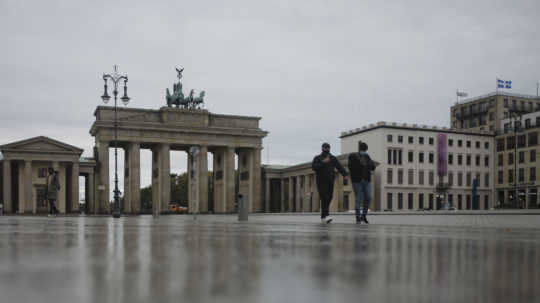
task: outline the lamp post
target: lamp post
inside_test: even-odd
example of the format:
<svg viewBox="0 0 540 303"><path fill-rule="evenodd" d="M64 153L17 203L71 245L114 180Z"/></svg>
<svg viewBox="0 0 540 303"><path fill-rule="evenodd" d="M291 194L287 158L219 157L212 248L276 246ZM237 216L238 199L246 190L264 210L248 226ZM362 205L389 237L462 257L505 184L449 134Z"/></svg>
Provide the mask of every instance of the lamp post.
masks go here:
<svg viewBox="0 0 540 303"><path fill-rule="evenodd" d="M112 216L115 218L119 218L121 214L119 202L119 196L120 192L118 188L118 168L117 153L118 141L117 134L118 130L117 107L118 83L123 80L124 82L124 95L120 98L124 105L128 104L130 99L127 95L127 85L128 79L127 75L119 75L117 69L117 65L114 65L114 74L103 74L104 86L104 93L101 97L104 103L107 104L111 97L108 94L108 88L107 81L111 80L114 85L113 93L114 97L114 145L115 167L115 178L114 201Z"/></svg>
<svg viewBox="0 0 540 303"><path fill-rule="evenodd" d="M521 122L522 116L516 112L512 111L510 113L510 119L513 127L514 135L514 188L513 201L514 207L518 208L517 207L518 196L517 193L517 180L518 182L517 175L517 144L518 144L517 140L517 136L518 128L521 129ZM517 121L520 121L519 128L516 124Z"/></svg>

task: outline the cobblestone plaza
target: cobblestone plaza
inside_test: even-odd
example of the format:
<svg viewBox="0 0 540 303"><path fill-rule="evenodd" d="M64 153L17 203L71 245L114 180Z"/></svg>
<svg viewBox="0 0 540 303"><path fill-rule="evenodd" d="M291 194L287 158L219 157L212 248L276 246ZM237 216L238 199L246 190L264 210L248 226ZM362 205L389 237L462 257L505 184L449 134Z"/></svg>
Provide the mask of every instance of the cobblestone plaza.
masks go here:
<svg viewBox="0 0 540 303"><path fill-rule="evenodd" d="M108 217L60 217L56 218L12 216L0 217L0 302L328 302L534 302L539 298L540 264L540 215L524 215L516 213L503 215L371 215L369 226L352 224L353 215L337 215L331 225L321 225L317 215L252 215L247 223L239 223L234 215L203 215L194 220L191 215L163 216L155 219L150 216L124 217L116 220Z"/></svg>

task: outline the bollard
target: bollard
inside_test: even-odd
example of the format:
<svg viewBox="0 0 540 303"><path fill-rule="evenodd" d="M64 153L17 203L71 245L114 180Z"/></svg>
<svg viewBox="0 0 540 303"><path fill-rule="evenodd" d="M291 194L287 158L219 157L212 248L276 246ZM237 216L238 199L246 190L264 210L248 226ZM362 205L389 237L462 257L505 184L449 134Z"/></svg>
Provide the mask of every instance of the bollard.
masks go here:
<svg viewBox="0 0 540 303"><path fill-rule="evenodd" d="M240 194L238 196L238 220L241 221L248 221L248 198L246 195Z"/></svg>

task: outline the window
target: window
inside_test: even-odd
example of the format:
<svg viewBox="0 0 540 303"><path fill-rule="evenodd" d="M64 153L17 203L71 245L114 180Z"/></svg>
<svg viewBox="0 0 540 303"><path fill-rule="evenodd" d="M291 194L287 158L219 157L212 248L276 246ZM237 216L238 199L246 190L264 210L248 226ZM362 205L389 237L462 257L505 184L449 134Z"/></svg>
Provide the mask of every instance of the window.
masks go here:
<svg viewBox="0 0 540 303"><path fill-rule="evenodd" d="M453 154L449 153L448 156L448 163L449 165L453 165Z"/></svg>
<svg viewBox="0 0 540 303"><path fill-rule="evenodd" d="M515 141L513 136L509 137L507 137L507 149L514 149L515 145Z"/></svg>
<svg viewBox="0 0 540 303"><path fill-rule="evenodd" d="M471 147L471 141L467 140L466 143L466 147L469 148Z"/></svg>
<svg viewBox="0 0 540 303"><path fill-rule="evenodd" d="M388 164L391 165L397 165L397 164L401 165L402 163L402 150L392 149L388 149Z"/></svg>
<svg viewBox="0 0 540 303"><path fill-rule="evenodd" d="M458 172L458 186L463 186L463 174L462 172Z"/></svg>
<svg viewBox="0 0 540 303"><path fill-rule="evenodd" d="M392 150L389 149L388 152L388 164L391 165L392 163Z"/></svg>
<svg viewBox="0 0 540 303"><path fill-rule="evenodd" d="M471 186L471 182L472 174L471 172L467 172L466 175L466 186L469 187Z"/></svg>
<svg viewBox="0 0 540 303"><path fill-rule="evenodd" d="M428 197L429 209L433 209L434 194L430 193Z"/></svg>
<svg viewBox="0 0 540 303"><path fill-rule="evenodd" d="M448 146L453 146L453 139L448 139Z"/></svg>
<svg viewBox="0 0 540 303"><path fill-rule="evenodd" d="M387 172L387 184L392 184L393 182L393 173L392 169L388 169Z"/></svg>
<svg viewBox="0 0 540 303"><path fill-rule="evenodd" d="M508 183L513 183L514 172L511 168L509 171L508 169Z"/></svg>
<svg viewBox="0 0 540 303"><path fill-rule="evenodd" d="M460 211L462 208L462 195L460 194L458 194L458 205L457 207Z"/></svg>
<svg viewBox="0 0 540 303"><path fill-rule="evenodd" d="M471 155L466 155L466 165L469 166L471 165Z"/></svg>
<svg viewBox="0 0 540 303"><path fill-rule="evenodd" d="M504 151L505 147L505 140L503 139L497 139L497 149L498 153L500 151Z"/></svg>
<svg viewBox="0 0 540 303"><path fill-rule="evenodd" d="M393 138L391 134L390 134L388 135L387 136L387 142L392 142L393 140Z"/></svg>
<svg viewBox="0 0 540 303"><path fill-rule="evenodd" d="M419 171L418 182L419 180L419 185L424 185L424 171Z"/></svg>
<svg viewBox="0 0 540 303"><path fill-rule="evenodd" d="M531 119L525 119L525 128L528 129L531 127Z"/></svg>
<svg viewBox="0 0 540 303"><path fill-rule="evenodd" d="M419 198L418 196L419 202L419 209L423 209L424 207L424 193L419 193Z"/></svg>
<svg viewBox="0 0 540 303"><path fill-rule="evenodd" d="M490 112L489 115L489 120L492 121L494 120L494 112Z"/></svg>
<svg viewBox="0 0 540 303"><path fill-rule="evenodd" d="M508 165L512 165L514 162L514 155L513 153L509 153L508 156Z"/></svg>
<svg viewBox="0 0 540 303"><path fill-rule="evenodd" d="M532 132L528 134L528 145L529 147L533 146L537 146L538 142L538 133L536 132Z"/></svg>
<svg viewBox="0 0 540 303"><path fill-rule="evenodd" d="M518 171L518 182L523 182L524 180L524 168L519 168Z"/></svg>
<svg viewBox="0 0 540 303"><path fill-rule="evenodd" d="M454 180L453 172L448 172L448 182L449 186L452 186L453 184L453 178Z"/></svg>
<svg viewBox="0 0 540 303"><path fill-rule="evenodd" d="M424 144L424 137L419 137L419 144Z"/></svg>
<svg viewBox="0 0 540 303"><path fill-rule="evenodd" d="M504 99L504 107L507 108L508 108L508 99Z"/></svg>
<svg viewBox="0 0 540 303"><path fill-rule="evenodd" d="M415 160L413 160L414 156L414 152L413 151L409 151L408 154L408 162L411 163Z"/></svg>
<svg viewBox="0 0 540 303"><path fill-rule="evenodd" d="M434 173L435 172L431 171L429 173L429 185L434 185Z"/></svg>
<svg viewBox="0 0 540 303"><path fill-rule="evenodd" d="M41 178L46 178L47 176L47 168L38 168L38 172L37 170L38 176L36 177Z"/></svg>
<svg viewBox="0 0 540 303"><path fill-rule="evenodd" d="M479 149L481 145L480 146L480 141L476 141L475 144L477 149Z"/></svg>
<svg viewBox="0 0 540 303"><path fill-rule="evenodd" d="M535 167L531 167L530 170L530 181L536 181L536 169Z"/></svg>
<svg viewBox="0 0 540 303"><path fill-rule="evenodd" d="M413 193L409 193L408 196L408 209L413 209Z"/></svg>
<svg viewBox="0 0 540 303"><path fill-rule="evenodd" d="M477 187L480 187L481 185L480 173L476 173L475 180L476 183L477 181Z"/></svg>
<svg viewBox="0 0 540 303"><path fill-rule="evenodd" d="M485 173L484 182L484 186L487 188L489 188L489 173Z"/></svg>
<svg viewBox="0 0 540 303"><path fill-rule="evenodd" d="M403 171L402 169L398 169L398 184L401 184L399 185L403 184Z"/></svg>
<svg viewBox="0 0 540 303"><path fill-rule="evenodd" d="M458 165L462 165L463 155L459 154L458 157Z"/></svg>
<svg viewBox="0 0 540 303"><path fill-rule="evenodd" d="M403 143L403 137L404 136L400 135L398 137L398 143Z"/></svg>
<svg viewBox="0 0 540 303"><path fill-rule="evenodd" d="M480 155L476 155L475 160L475 162L476 166L480 166Z"/></svg>
<svg viewBox="0 0 540 303"><path fill-rule="evenodd" d="M448 194L448 202L450 206L453 206L453 196L452 194Z"/></svg>
<svg viewBox="0 0 540 303"><path fill-rule="evenodd" d="M518 138L518 148L521 148L526 147L526 135L519 135Z"/></svg>
<svg viewBox="0 0 540 303"><path fill-rule="evenodd" d="M419 155L419 163L424 163L424 152L420 152Z"/></svg>
<svg viewBox="0 0 540 303"><path fill-rule="evenodd" d="M535 162L536 160L536 150L530 150L530 162Z"/></svg>
<svg viewBox="0 0 540 303"><path fill-rule="evenodd" d="M502 154L498 154L498 166L503 166L503 154L501 153Z"/></svg>
<svg viewBox="0 0 540 303"><path fill-rule="evenodd" d="M489 149L489 142L486 141L484 145L485 145L485 149Z"/></svg>
<svg viewBox="0 0 540 303"><path fill-rule="evenodd" d="M503 184L503 171L498 171L498 184Z"/></svg>
<svg viewBox="0 0 540 303"><path fill-rule="evenodd" d="M398 193L398 209L403 209L403 193Z"/></svg>
<svg viewBox="0 0 540 303"><path fill-rule="evenodd" d="M524 151L520 151L518 155L520 156L518 156L519 158L519 163L524 163L525 153Z"/></svg>
<svg viewBox="0 0 540 303"><path fill-rule="evenodd" d="M409 144L413 144L414 142L413 137L411 136L408 137L408 142Z"/></svg>
<svg viewBox="0 0 540 303"><path fill-rule="evenodd" d="M462 140L458 140L458 147L462 147Z"/></svg>
<svg viewBox="0 0 540 303"><path fill-rule="evenodd" d="M489 167L489 156L486 155L484 158L484 165L485 167Z"/></svg>
<svg viewBox="0 0 540 303"><path fill-rule="evenodd" d="M414 184L414 171L413 169L409 169L408 172L408 184L410 185Z"/></svg>
<svg viewBox="0 0 540 303"><path fill-rule="evenodd" d="M392 209L392 193L387 193L387 209Z"/></svg>
<svg viewBox="0 0 540 303"><path fill-rule="evenodd" d="M433 137L429 137L428 141L429 139L428 143L429 141L429 145L434 145L434 138Z"/></svg>
<svg viewBox="0 0 540 303"><path fill-rule="evenodd" d="M399 150L398 153L398 164L401 165L402 165L402 150Z"/></svg>
<svg viewBox="0 0 540 303"><path fill-rule="evenodd" d="M466 207L467 209L471 209L471 195L466 195Z"/></svg>
<svg viewBox="0 0 540 303"><path fill-rule="evenodd" d="M429 163L432 164L434 163L434 153L429 153Z"/></svg>

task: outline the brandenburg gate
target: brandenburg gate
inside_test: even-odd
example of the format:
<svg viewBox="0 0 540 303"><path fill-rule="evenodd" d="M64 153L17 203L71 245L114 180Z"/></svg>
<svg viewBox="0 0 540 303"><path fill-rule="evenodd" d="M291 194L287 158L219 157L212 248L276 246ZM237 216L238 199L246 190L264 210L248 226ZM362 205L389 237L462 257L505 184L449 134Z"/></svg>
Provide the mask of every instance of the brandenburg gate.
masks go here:
<svg viewBox="0 0 540 303"><path fill-rule="evenodd" d="M167 89L167 106L156 110L129 108L118 108L117 117L117 145L125 150L124 194L123 213L136 214L141 213L140 176L140 149L149 149L152 153L152 205L153 213L166 212L171 201L170 151L186 151L195 146L200 150L196 157L188 153L188 208L190 212L208 212L209 208L208 186L209 182L208 163L208 153L213 153L213 212L218 213L234 212L237 193L248 197L250 212L264 211L261 200L261 159L262 139L268 134L259 127L260 117L251 117L214 114L196 105L202 103L203 91L199 98L193 98L193 92L185 99L182 93L182 85L178 81L171 96ZM98 106L94 114L96 119L90 130L90 134L95 137L94 159L96 159L96 198L94 204L89 206L89 213L109 213L110 188L109 179L109 148L114 146L114 107ZM235 167L235 153L238 157L237 169ZM197 186L192 190L192 184Z"/></svg>

